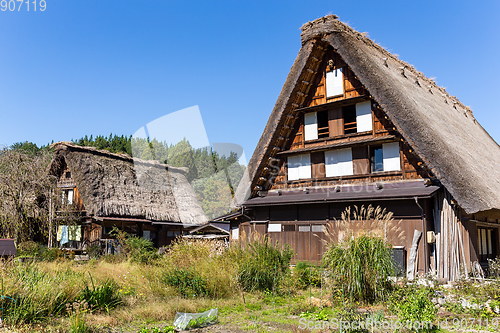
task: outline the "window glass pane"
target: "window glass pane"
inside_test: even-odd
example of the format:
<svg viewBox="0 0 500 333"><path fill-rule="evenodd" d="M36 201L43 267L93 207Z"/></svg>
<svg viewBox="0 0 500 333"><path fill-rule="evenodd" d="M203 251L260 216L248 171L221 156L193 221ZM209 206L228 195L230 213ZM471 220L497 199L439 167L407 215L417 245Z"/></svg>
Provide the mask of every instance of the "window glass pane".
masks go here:
<svg viewBox="0 0 500 333"><path fill-rule="evenodd" d="M149 231L143 231L143 239L147 240L151 240L151 232Z"/></svg>
<svg viewBox="0 0 500 333"><path fill-rule="evenodd" d="M492 255L493 254L492 247L492 231L493 230L489 229L487 231L487 239L488 251L488 255Z"/></svg>
<svg viewBox="0 0 500 333"><path fill-rule="evenodd" d="M312 232L324 232L324 225L312 225Z"/></svg>
<svg viewBox="0 0 500 333"><path fill-rule="evenodd" d="M372 147L371 158L371 168L372 172L377 172L382 171L384 170L383 157L383 151L382 147L374 147L373 149Z"/></svg>
<svg viewBox="0 0 500 333"><path fill-rule="evenodd" d="M480 255L484 254L482 252L481 235L481 231L482 230L478 229L478 249L479 255Z"/></svg>
<svg viewBox="0 0 500 333"><path fill-rule="evenodd" d="M487 254L487 250L486 233L486 229L481 229L481 240L482 252L483 254Z"/></svg>
<svg viewBox="0 0 500 333"><path fill-rule="evenodd" d="M299 232L310 232L310 227L312 226L308 225L299 225Z"/></svg>
<svg viewBox="0 0 500 333"><path fill-rule="evenodd" d="M68 204L72 204L73 202L73 190L68 190L67 195L67 200Z"/></svg>

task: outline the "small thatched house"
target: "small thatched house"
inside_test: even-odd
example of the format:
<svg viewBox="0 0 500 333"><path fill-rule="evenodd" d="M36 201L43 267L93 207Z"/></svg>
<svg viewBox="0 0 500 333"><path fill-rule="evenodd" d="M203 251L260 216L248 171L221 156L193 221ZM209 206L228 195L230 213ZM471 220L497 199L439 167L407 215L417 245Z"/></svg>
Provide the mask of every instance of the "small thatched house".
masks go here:
<svg viewBox="0 0 500 333"><path fill-rule="evenodd" d="M365 36L339 21L332 14L302 26L302 46L248 166L248 178L241 183L236 195L242 212L225 217L231 221L233 238L254 232L265 233L273 240L290 244L297 254L294 260L319 260L324 250L321 240L324 236L324 225L338 218L347 206L367 204L384 207L395 213L396 229L404 231L404 238L389 235L389 240L398 252L404 250L408 270L412 275L415 269L420 273L435 271L440 278L455 280L462 268L466 273L474 261L486 267L487 259L499 256L500 182L500 147L477 122L471 110L410 65L400 60Z"/></svg>
<svg viewBox="0 0 500 333"><path fill-rule="evenodd" d="M62 225L68 219L84 226L80 241L83 246L110 238L109 234L114 226L122 230L152 240L156 246L166 245L174 238L183 234L186 228L195 227L208 221L196 198L195 194L185 176L187 169L171 167L154 161L146 161L89 147L83 147L67 142L60 142L53 145L54 156L48 172L58 178L58 187L61 191L63 207L56 215Z"/></svg>

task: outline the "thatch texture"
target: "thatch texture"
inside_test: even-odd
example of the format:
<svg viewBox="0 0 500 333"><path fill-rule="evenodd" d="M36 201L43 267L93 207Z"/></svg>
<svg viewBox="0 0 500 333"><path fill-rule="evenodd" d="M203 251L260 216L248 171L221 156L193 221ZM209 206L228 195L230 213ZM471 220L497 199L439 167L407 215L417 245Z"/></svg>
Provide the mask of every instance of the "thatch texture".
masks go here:
<svg viewBox="0 0 500 333"><path fill-rule="evenodd" d="M89 147L82 147L66 142L60 142L53 145L54 149L54 156L50 168L50 173L59 176L67 166L71 172L72 178L81 195L87 214L99 217L112 217L141 218L156 221L167 221L191 224L199 224L207 222L207 218L197 201L196 196L185 176L187 168L175 168L153 161L146 161Z"/></svg>
<svg viewBox="0 0 500 333"><path fill-rule="evenodd" d="M302 28L302 47L279 97L263 134L249 163L249 176L251 183L256 178L272 153L273 137L280 125L280 120L288 114L291 106L288 102L295 87L299 84L297 80L311 53L312 42L316 37L329 43L343 59L375 100L384 110L399 132L424 162L426 166L442 183L466 212L470 214L482 211L500 210L500 147L478 123L470 110L434 82L369 39L338 20L336 16L327 16L305 24Z"/></svg>

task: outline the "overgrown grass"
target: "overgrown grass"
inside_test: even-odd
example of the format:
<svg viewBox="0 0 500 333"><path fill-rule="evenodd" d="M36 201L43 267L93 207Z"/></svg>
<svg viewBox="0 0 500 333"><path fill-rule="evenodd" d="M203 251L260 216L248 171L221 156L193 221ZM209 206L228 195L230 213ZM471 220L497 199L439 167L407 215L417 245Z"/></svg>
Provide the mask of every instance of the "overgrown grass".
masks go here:
<svg viewBox="0 0 500 333"><path fill-rule="evenodd" d="M289 276L290 272L289 265L294 253L287 245L272 244L267 237L255 240L247 245L246 249L234 249L233 257L238 264L238 281L244 290L250 291L253 290L274 290L279 287L284 279Z"/></svg>
<svg viewBox="0 0 500 333"><path fill-rule="evenodd" d="M334 285L345 287L346 294L351 301L358 300L368 302L383 301L391 289L391 284L388 277L393 275L394 269L391 255L391 251L386 242L379 238L363 235L357 238L331 245L326 252L323 258L325 266L329 268L330 272L330 277Z"/></svg>

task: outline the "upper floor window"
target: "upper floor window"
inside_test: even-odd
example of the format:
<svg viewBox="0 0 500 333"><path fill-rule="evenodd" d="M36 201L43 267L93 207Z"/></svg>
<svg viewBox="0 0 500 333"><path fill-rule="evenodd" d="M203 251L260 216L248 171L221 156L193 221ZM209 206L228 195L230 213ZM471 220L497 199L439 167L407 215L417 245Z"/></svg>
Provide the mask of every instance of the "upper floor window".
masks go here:
<svg viewBox="0 0 500 333"><path fill-rule="evenodd" d="M353 175L353 166L352 151L350 147L345 149L341 149L326 151L325 154L325 171L326 177L333 177L349 175Z"/></svg>
<svg viewBox="0 0 500 333"><path fill-rule="evenodd" d="M67 179L71 178L71 172L69 171L68 170L65 174L65 178Z"/></svg>
<svg viewBox="0 0 500 333"><path fill-rule="evenodd" d="M393 142L374 146L358 145L353 147L313 152L309 154L296 155L288 157L288 176L288 181L313 178L318 179L326 177L338 177L356 175L365 175L376 172L401 171L401 166L400 149L399 142Z"/></svg>
<svg viewBox="0 0 500 333"><path fill-rule="evenodd" d="M344 135L371 131L373 129L372 120L371 101L367 101L344 107L333 108L329 110L305 113L304 116L304 137L305 141L313 140Z"/></svg>
<svg viewBox="0 0 500 333"><path fill-rule="evenodd" d="M71 190L63 190L62 193L62 201L63 205L69 205L73 204L73 199L74 193L73 189L69 189Z"/></svg>
<svg viewBox="0 0 500 333"><path fill-rule="evenodd" d="M370 155L371 155L370 163L371 165L371 172L392 171L397 171L401 170L400 153L400 148L398 142L393 142L391 143L387 143L380 146L372 146Z"/></svg>
<svg viewBox="0 0 500 333"><path fill-rule="evenodd" d="M310 154L303 154L301 155L291 156L287 158L288 166L288 181L292 180L307 179L311 178L311 163Z"/></svg>
<svg viewBox="0 0 500 333"><path fill-rule="evenodd" d="M344 95L344 82L343 69L339 68L331 71L326 71L326 97L329 98Z"/></svg>

